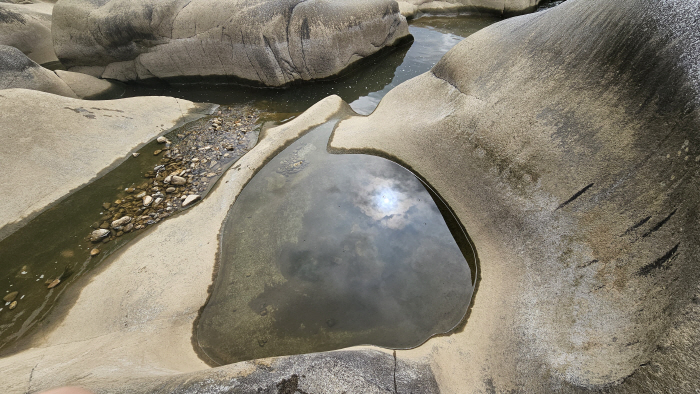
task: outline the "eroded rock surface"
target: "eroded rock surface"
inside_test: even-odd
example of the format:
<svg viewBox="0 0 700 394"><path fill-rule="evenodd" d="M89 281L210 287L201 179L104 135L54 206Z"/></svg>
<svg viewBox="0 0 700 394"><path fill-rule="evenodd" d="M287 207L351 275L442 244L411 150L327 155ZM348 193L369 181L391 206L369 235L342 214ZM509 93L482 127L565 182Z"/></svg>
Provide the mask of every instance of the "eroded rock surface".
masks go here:
<svg viewBox="0 0 700 394"><path fill-rule="evenodd" d="M101 77L126 81L156 78L193 77L203 76L229 78L277 86L300 80L310 80L334 76L358 61L398 42L409 35L405 18L400 15L397 3L392 0L361 0L349 2L338 0L197 0L141 1L121 0L64 0L57 4L54 11L53 34L55 50L62 63L70 69Z"/></svg>
<svg viewBox="0 0 700 394"><path fill-rule="evenodd" d="M109 101L85 101L24 89L0 90L0 138L3 142L0 146L0 165L3 169L3 189L4 197L0 203L0 237L4 237L19 225L21 221L33 216L70 192L125 159L131 151L185 120L199 117L213 107L173 98L159 97L133 98Z"/></svg>
<svg viewBox="0 0 700 394"><path fill-rule="evenodd" d="M19 49L34 61L40 64L57 60L53 47L51 32L51 16L53 5L48 3L32 4L15 4L0 2L0 45L8 45Z"/></svg>
<svg viewBox="0 0 700 394"><path fill-rule="evenodd" d="M467 12L482 12L506 16L511 16L523 14L534 11L543 0L397 0L400 8L401 14L409 18L421 13L442 13Z"/></svg>
<svg viewBox="0 0 700 394"><path fill-rule="evenodd" d="M437 339L407 354L428 355L440 368L437 381L444 392L462 392L466 386L473 392L566 392L611 386L610 392L690 392L700 385L697 343L699 255L698 190L700 183L700 110L700 46L699 3L674 0L651 2L640 0L570 0L548 11L501 22L474 34L454 48L431 71L390 91L371 116L341 121L330 146L342 151L371 152L397 158L429 181L455 211L472 238L479 255L482 276L466 329L448 340Z"/></svg>

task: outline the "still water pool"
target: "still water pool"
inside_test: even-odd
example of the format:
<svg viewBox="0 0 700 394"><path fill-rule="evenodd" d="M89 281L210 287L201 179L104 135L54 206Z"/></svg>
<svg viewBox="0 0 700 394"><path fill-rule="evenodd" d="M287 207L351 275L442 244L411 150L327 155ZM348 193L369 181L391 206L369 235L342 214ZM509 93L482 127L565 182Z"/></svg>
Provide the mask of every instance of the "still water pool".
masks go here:
<svg viewBox="0 0 700 394"><path fill-rule="evenodd" d="M284 150L260 171L245 188L233 206L222 229L219 269L210 301L203 311L196 328L196 338L204 353L217 365L265 357L330 350L356 345L369 344L393 348L415 347L433 335L448 332L463 319L470 301L473 288L470 264L475 260L471 249L460 250L454 236L465 238L460 232L452 234L431 195L419 179L403 167L380 157L353 154L336 155L326 152L326 146L336 120L315 129Z"/></svg>

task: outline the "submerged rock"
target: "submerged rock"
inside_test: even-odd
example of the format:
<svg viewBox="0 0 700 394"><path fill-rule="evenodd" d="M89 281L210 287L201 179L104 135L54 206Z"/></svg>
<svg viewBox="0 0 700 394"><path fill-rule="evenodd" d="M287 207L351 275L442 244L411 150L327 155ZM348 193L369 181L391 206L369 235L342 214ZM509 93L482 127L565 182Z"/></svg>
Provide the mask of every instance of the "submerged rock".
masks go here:
<svg viewBox="0 0 700 394"><path fill-rule="evenodd" d="M11 302L14 301L17 296L19 292L18 291L14 291L10 293L9 293L3 297L3 301L7 302Z"/></svg>
<svg viewBox="0 0 700 394"><path fill-rule="evenodd" d="M250 81L270 86L281 86L294 81L327 78L338 74L356 62L400 41L409 36L406 20L400 15L397 3L392 0L238 0L194 1L172 0L165 1L145 0L63 0L54 7L52 32L57 56L69 70L83 72L99 77L124 81L160 78L214 76Z"/></svg>
<svg viewBox="0 0 700 394"><path fill-rule="evenodd" d="M127 224L131 222L132 218L129 216L125 216L121 218L112 222L111 225L111 227L116 229L126 225Z"/></svg>
<svg viewBox="0 0 700 394"><path fill-rule="evenodd" d="M172 176L169 182L170 183L174 185L185 185L186 183L186 179L182 177L178 176Z"/></svg>
<svg viewBox="0 0 700 394"><path fill-rule="evenodd" d="M104 229L97 229L92 232L90 238L92 242L98 242L109 235L110 234L110 230Z"/></svg>
<svg viewBox="0 0 700 394"><path fill-rule="evenodd" d="M58 278L51 281L50 282L47 287L47 289L51 289L59 285L61 282L60 278Z"/></svg>
<svg viewBox="0 0 700 394"><path fill-rule="evenodd" d="M497 23L463 40L428 73L404 83L388 93L372 116L341 121L329 146L337 151L374 152L399 159L426 179L452 207L473 240L479 255L482 279L464 332L429 345L432 363L439 365L443 392L477 391L578 392L605 387L604 392L690 392L700 385L700 363L696 355L700 333L700 307L697 296L700 275L699 166L693 159L700 154L700 25L697 2L628 0L571 0L546 11ZM450 363L466 354L469 362Z"/></svg>

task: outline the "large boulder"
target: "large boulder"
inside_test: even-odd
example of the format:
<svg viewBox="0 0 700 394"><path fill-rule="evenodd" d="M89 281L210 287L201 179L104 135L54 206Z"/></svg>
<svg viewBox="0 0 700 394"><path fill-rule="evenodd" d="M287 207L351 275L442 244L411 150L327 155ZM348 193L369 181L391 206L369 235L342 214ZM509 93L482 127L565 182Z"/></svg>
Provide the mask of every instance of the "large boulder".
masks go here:
<svg viewBox="0 0 700 394"><path fill-rule="evenodd" d="M542 3L546 0L397 0L402 14L408 18L413 17L422 13L444 13L467 12L481 12L509 17L510 16L520 15L534 11L540 3Z"/></svg>
<svg viewBox="0 0 700 394"><path fill-rule="evenodd" d="M76 98L77 96L66 83L53 72L40 66L15 47L0 45L0 90L4 89L19 88L37 90L64 96Z"/></svg>
<svg viewBox="0 0 700 394"><path fill-rule="evenodd" d="M409 36L406 20L400 15L397 3L392 0L358 0L350 2L341 0L138 0L63 0L56 5L53 15L53 35L55 51L62 63L71 70L80 71L101 77L125 81L149 79L205 76L248 81L271 86L281 86L295 81L325 78L337 75L358 61L400 41Z"/></svg>
<svg viewBox="0 0 700 394"><path fill-rule="evenodd" d="M149 97L104 101L85 101L24 89L11 89L0 91L0 150L0 166L3 170L3 197L0 201L0 240L38 213L96 177L126 159L131 151L184 121L203 116L212 106L166 97Z"/></svg>
<svg viewBox="0 0 700 394"><path fill-rule="evenodd" d="M51 31L51 17L53 5L48 3L32 4L13 4L0 2L0 45L8 45L19 49L34 61L40 64L58 61L53 49Z"/></svg>
<svg viewBox="0 0 700 394"><path fill-rule="evenodd" d="M23 54L19 49L8 46L0 45L0 90L16 88L31 89L73 98L92 99L107 99L120 97L124 92L124 88L119 84L81 73L60 70L52 71L41 66Z"/></svg>
<svg viewBox="0 0 700 394"><path fill-rule="evenodd" d="M396 158L428 181L450 205L471 236L480 258L481 278L464 332L431 341L414 351L398 352L401 357L429 357L439 370L438 382L443 392L575 392L606 387L605 392L692 392L700 386L700 295L700 221L700 109L700 2L681 0L570 0L548 11L503 21L470 36L446 55L431 71L392 90L370 117L345 119L337 128L330 146L342 152L369 152Z"/></svg>

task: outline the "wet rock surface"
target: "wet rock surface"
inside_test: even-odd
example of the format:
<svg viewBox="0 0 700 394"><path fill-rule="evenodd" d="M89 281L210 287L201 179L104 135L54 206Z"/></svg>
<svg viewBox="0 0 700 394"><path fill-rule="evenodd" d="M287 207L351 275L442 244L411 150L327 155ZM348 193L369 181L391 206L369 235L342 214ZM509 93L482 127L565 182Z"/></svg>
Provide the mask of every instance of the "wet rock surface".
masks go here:
<svg viewBox="0 0 700 394"><path fill-rule="evenodd" d="M117 0L101 1L64 0L56 5L53 15L53 29L54 47L58 57L69 70L84 72L95 76L125 81L155 78L196 77L206 76L240 80L278 87L294 81L304 81L330 77L338 74L354 63L400 41L409 35L406 20L400 15L397 4L390 0L361 0L350 2L339 0L322 0L243 0L191 1ZM213 6L221 12L211 12Z"/></svg>

